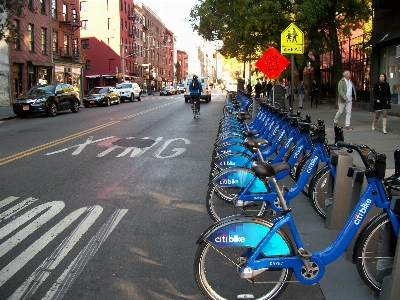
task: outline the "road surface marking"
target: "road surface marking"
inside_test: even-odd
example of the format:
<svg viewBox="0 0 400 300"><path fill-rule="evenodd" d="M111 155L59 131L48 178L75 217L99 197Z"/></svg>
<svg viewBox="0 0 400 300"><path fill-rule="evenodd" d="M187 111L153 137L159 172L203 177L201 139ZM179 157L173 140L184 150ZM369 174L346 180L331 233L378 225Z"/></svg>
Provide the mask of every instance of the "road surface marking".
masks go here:
<svg viewBox="0 0 400 300"><path fill-rule="evenodd" d="M30 197L31 198L28 198L22 202L12 207L6 211L0 214L0 221L7 219L14 215L19 211L30 205L34 202L38 200L38 199Z"/></svg>
<svg viewBox="0 0 400 300"><path fill-rule="evenodd" d="M117 209L113 214L92 238L82 251L80 252L74 260L63 273L56 281L50 289L42 299L49 300L62 299L73 283L80 274L84 268L90 260L96 253L100 247L114 229L119 222L127 212L127 209Z"/></svg>

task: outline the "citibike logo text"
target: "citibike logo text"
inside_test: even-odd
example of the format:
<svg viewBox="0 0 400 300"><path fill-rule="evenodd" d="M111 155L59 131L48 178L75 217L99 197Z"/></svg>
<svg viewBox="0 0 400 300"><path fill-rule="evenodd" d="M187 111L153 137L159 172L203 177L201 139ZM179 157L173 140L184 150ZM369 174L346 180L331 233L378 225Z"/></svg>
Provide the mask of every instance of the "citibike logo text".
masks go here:
<svg viewBox="0 0 400 300"><path fill-rule="evenodd" d="M369 199L368 198L365 202L360 205L361 206L357 213L356 212L355 217L354 224L356 225L360 225L363 219L363 218L367 212L372 203L373 202Z"/></svg>
<svg viewBox="0 0 400 300"><path fill-rule="evenodd" d="M223 234L215 238L215 243L244 243L245 241L245 237L241 237L237 235L230 236L230 235Z"/></svg>
<svg viewBox="0 0 400 300"><path fill-rule="evenodd" d="M224 178L222 178L219 180L219 184L222 185L233 184L237 184L240 182L236 179Z"/></svg>
<svg viewBox="0 0 400 300"><path fill-rule="evenodd" d="M227 160L223 160L218 164L221 166L234 166L237 164L233 161Z"/></svg>

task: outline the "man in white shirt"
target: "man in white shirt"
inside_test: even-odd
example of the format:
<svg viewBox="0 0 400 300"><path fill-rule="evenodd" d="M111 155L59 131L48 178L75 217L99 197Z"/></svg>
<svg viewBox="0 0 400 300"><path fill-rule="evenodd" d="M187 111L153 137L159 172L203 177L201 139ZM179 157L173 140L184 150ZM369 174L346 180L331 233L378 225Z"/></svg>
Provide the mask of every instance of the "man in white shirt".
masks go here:
<svg viewBox="0 0 400 300"><path fill-rule="evenodd" d="M353 95L356 101L356 91L354 86L351 80L351 72L347 70L343 72L343 77L338 83L338 110L335 116L334 121L334 126L338 126L338 119L345 109L346 111L345 127L349 130L354 130L350 125L352 105Z"/></svg>

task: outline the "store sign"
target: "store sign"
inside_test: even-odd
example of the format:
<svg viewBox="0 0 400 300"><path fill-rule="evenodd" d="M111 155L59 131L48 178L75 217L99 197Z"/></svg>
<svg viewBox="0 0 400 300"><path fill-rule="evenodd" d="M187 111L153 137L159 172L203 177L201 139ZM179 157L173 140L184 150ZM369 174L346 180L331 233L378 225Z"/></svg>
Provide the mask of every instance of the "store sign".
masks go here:
<svg viewBox="0 0 400 300"><path fill-rule="evenodd" d="M74 74L81 74L81 68L71 68L71 72Z"/></svg>
<svg viewBox="0 0 400 300"><path fill-rule="evenodd" d="M56 64L55 68L55 72L58 73L64 73L64 66L57 66Z"/></svg>

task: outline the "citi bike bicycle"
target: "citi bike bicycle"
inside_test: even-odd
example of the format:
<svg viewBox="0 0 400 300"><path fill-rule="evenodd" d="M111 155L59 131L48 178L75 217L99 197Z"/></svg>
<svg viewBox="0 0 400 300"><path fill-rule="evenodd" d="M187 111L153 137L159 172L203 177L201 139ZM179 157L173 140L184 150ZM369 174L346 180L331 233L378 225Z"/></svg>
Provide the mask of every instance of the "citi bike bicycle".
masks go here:
<svg viewBox="0 0 400 300"><path fill-rule="evenodd" d="M282 215L272 221L258 217L238 215L226 218L215 223L202 233L197 242L198 246L194 261L194 274L198 287L208 299L273 299L281 293L290 281L293 271L299 282L306 284L315 284L323 277L326 265L336 260L347 248L373 205L383 210L382 212L370 220L357 237L354 247L353 261L356 265L359 274L366 285L377 292L381 290L383 277L391 273L399 230L400 197L392 197L391 190L386 188L383 181L386 165L386 157L365 146L338 142L337 147L346 147L350 151L355 150L361 157L365 167L367 186L335 241L325 249L313 252L306 249L297 230L291 211L274 176L278 171L279 167L272 165L263 165L263 172L276 188L283 211ZM392 189L399 184L399 173L392 183ZM283 228L285 224L290 232L290 237Z"/></svg>

